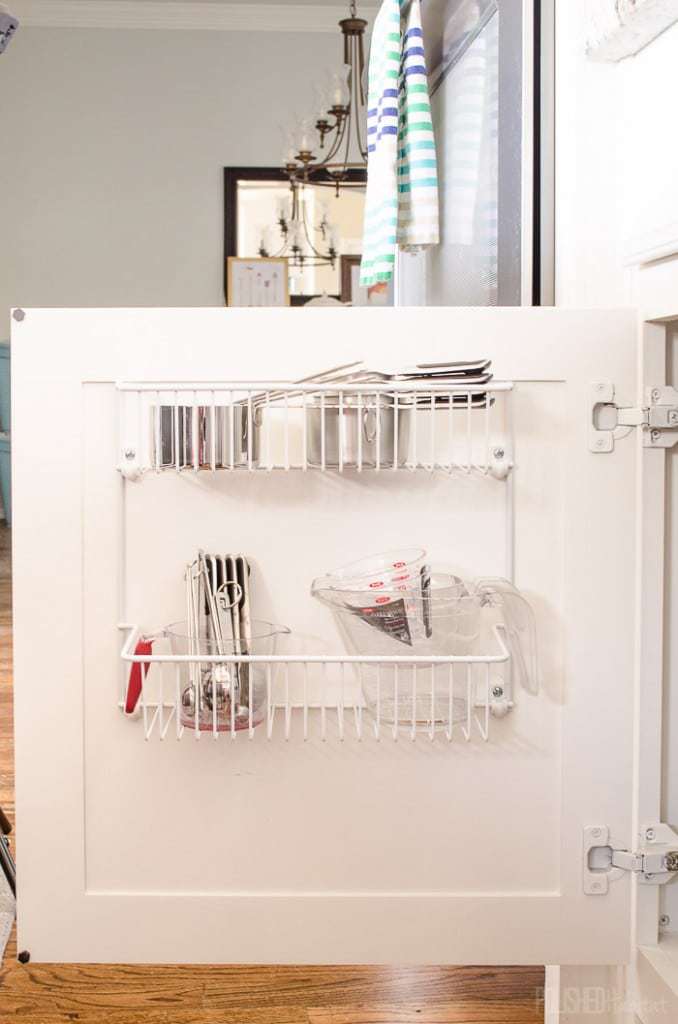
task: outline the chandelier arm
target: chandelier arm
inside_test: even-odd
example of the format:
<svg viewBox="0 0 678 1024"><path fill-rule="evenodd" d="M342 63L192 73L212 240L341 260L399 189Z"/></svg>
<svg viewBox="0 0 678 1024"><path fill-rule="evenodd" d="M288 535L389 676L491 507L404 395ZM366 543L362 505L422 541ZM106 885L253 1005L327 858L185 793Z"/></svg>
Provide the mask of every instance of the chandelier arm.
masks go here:
<svg viewBox="0 0 678 1024"><path fill-rule="evenodd" d="M319 255L310 237L308 225L305 214L302 223L304 233L307 243L315 255Z"/></svg>
<svg viewBox="0 0 678 1024"><path fill-rule="evenodd" d="M358 75L359 89L360 105L364 107L366 104L366 100L363 81L364 77L365 62L364 39L362 34L357 37L358 65L359 74Z"/></svg>
<svg viewBox="0 0 678 1024"><path fill-rule="evenodd" d="M325 137L328 138L331 134L336 132L340 126L340 120L335 115L328 111L328 117L334 117L334 123L327 122L330 126L325 132Z"/></svg>
<svg viewBox="0 0 678 1024"><path fill-rule="evenodd" d="M290 217L291 221L298 219L300 203L299 191L301 186L299 182L295 178L291 185L292 197L292 201Z"/></svg>
<svg viewBox="0 0 678 1024"><path fill-rule="evenodd" d="M346 134L346 142L341 178L342 176L342 180L346 178L348 169L350 162L351 134L350 130ZM337 196L339 191L338 184L337 182Z"/></svg>
<svg viewBox="0 0 678 1024"><path fill-rule="evenodd" d="M341 148L347 131L348 122L348 118L342 118L342 124L334 140L330 149L326 154L324 160L320 161L313 165L314 168L321 169L325 168L335 157Z"/></svg>
<svg viewBox="0 0 678 1024"><path fill-rule="evenodd" d="M350 128L350 117L347 115L342 118L341 127L337 134L336 145L331 154L328 154L328 158L324 163L328 163L337 153L340 150L347 133Z"/></svg>
<svg viewBox="0 0 678 1024"><path fill-rule="evenodd" d="M345 116L340 116L328 110L328 116L333 116L336 120L326 132L326 137L333 135L328 151L326 151L322 159L319 159L307 165L306 170L312 173L315 168L322 168L327 162L333 158L341 144L341 140L346 127L348 118Z"/></svg>
<svg viewBox="0 0 678 1024"><path fill-rule="evenodd" d="M330 256L325 257L320 250L316 248L309 235L308 229L306 224L304 221L304 232L306 239L308 245L314 257L325 260L329 262Z"/></svg>
<svg viewBox="0 0 678 1024"><path fill-rule="evenodd" d="M309 180L309 184L316 188L330 188L335 189L337 184L337 178L341 179L343 173L348 174L351 172L365 172L365 167L363 163L350 162L346 164L342 161L337 161L317 168L318 171L324 171L328 175L333 176L330 181L322 178ZM364 190L365 186L364 180L352 180L350 177L340 181L341 189L355 188Z"/></svg>
<svg viewBox="0 0 678 1024"><path fill-rule="evenodd" d="M342 118L341 132L337 137L331 150L323 161L313 166L318 170L324 170L330 173L336 174L336 170L329 170L333 168L340 168L340 176L342 179L346 177L346 171L349 165L348 156L350 149L351 126L349 116ZM336 188L336 180L328 184ZM344 154L343 159L340 152L343 148ZM338 158L335 162L335 157Z"/></svg>
<svg viewBox="0 0 678 1024"><path fill-rule="evenodd" d="M304 211L304 217L302 221L303 228L306 240L314 256L324 263L329 263L333 261L333 259L329 253L326 256L314 243L309 232L309 225ZM321 229L312 228L317 232Z"/></svg>
<svg viewBox="0 0 678 1024"><path fill-rule="evenodd" d="M363 141L361 119L358 115L355 119L355 133L358 150L363 160L367 161L368 152L367 149L367 140ZM355 110L360 109L361 105L359 101L359 96L362 101L362 105L364 108L364 99L362 91L362 73L359 78L354 84ZM362 35L356 44L357 49L359 47L362 53Z"/></svg>

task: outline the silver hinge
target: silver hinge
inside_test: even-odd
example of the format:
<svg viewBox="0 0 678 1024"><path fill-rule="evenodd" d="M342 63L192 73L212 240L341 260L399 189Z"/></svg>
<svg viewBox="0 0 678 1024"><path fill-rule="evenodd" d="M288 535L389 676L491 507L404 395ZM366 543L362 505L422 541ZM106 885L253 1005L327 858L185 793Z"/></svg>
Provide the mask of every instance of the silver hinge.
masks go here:
<svg viewBox="0 0 678 1024"><path fill-rule="evenodd" d="M653 448L670 448L678 443L678 390L668 386L656 386L646 389L644 407L626 406L616 403L614 384L608 380L600 380L593 383L591 393L591 403L590 450L595 453L608 453L614 450L615 441L626 435L633 427L640 427L643 432L643 446Z"/></svg>
<svg viewBox="0 0 678 1024"><path fill-rule="evenodd" d="M638 875L639 884L652 885L662 885L678 877L678 834L667 824L655 824L647 827L641 834L637 851L618 849L610 843L610 829L606 826L591 826L584 829L584 844L583 853L584 863L583 888L586 895L603 895L608 892L610 882L617 880L629 872Z"/></svg>

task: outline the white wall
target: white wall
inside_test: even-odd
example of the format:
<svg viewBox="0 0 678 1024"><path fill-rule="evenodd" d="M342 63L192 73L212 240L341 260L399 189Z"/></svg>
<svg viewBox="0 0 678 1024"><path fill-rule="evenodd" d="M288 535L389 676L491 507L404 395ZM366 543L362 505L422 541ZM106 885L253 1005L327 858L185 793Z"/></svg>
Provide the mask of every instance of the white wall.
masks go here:
<svg viewBox="0 0 678 1024"><path fill-rule="evenodd" d="M593 306L628 305L633 299L632 275L627 266L631 260L668 237L678 238L678 135L675 131L675 70L678 59L678 24L674 26L637 56L616 64L598 64L586 57L587 0L556 0L556 303L563 305Z"/></svg>
<svg viewBox="0 0 678 1024"><path fill-rule="evenodd" d="M314 102L309 86L340 61L341 36L337 33L197 32L26 28L20 30L0 61L0 337L7 336L9 306L219 305L223 303L223 167L227 165L277 165L282 158L279 126Z"/></svg>

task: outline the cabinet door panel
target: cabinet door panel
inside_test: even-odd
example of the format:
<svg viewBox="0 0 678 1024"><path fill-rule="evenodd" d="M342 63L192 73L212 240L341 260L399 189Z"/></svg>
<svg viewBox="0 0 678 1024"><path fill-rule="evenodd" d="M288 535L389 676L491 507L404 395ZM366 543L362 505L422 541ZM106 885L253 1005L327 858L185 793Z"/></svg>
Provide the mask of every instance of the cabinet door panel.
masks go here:
<svg viewBox="0 0 678 1024"><path fill-rule="evenodd" d="M633 312L518 309L195 310L31 310L14 326L15 584L19 942L36 960L337 963L615 963L629 956L630 882L621 878L600 898L583 895L582 831L589 824L608 824L615 845L630 846L635 629L637 444L626 436L605 456L588 450L590 383L609 377L626 403L634 402L638 385L636 327ZM516 689L514 710L470 743L346 736L305 742L300 734L176 741L144 742L142 726L119 712L121 617L149 631L183 615L182 569L201 546L249 553L256 564L256 613L292 628L292 641L322 649L338 643L328 614L308 596L311 578L354 557L404 544L426 546L434 561L470 577L506 575L514 563L515 579L535 608L540 649L540 693ZM116 380L295 380L321 368L363 359L376 367L490 357L497 379L513 380L510 453L516 465L512 481L410 472L150 474L137 483L120 481ZM505 520L512 486L516 510L512 531Z"/></svg>

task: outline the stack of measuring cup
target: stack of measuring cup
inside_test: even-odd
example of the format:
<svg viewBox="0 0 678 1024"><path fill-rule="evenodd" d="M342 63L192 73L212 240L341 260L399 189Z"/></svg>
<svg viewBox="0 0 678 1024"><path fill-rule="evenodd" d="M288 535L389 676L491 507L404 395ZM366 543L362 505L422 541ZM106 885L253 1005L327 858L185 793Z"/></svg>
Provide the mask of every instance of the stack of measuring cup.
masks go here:
<svg viewBox="0 0 678 1024"><path fill-rule="evenodd" d="M398 658L477 655L487 637L487 628L499 622L504 630L516 681L533 693L537 686L537 660L534 615L528 602L507 579L482 579L467 582L448 572L433 570L427 561L425 549L413 548L386 552L358 561L312 581L311 594L330 608L350 653L394 660L357 666L357 670L367 709L382 723L414 730L451 729L453 722L467 720L469 709L478 696L474 666L470 663L399 662Z"/></svg>
<svg viewBox="0 0 678 1024"><path fill-rule="evenodd" d="M448 573L432 572L423 549L412 548L387 552L361 560L314 580L311 589L312 595L330 608L349 651L358 655L391 658L469 653L477 637L482 599L480 594L472 592L462 580ZM379 724L416 730L451 728L452 723L466 719L468 711L468 689L465 683L456 689L452 666L446 664L385 662L380 664L367 663L356 668L367 709Z"/></svg>
<svg viewBox="0 0 678 1024"><path fill-rule="evenodd" d="M477 634L482 597L459 578L448 573L431 571L424 549L412 548L387 552L363 559L314 580L311 589L312 595L330 607L351 648L362 654L391 656L403 653L403 643L421 655L467 653Z"/></svg>

